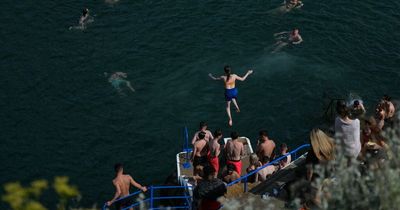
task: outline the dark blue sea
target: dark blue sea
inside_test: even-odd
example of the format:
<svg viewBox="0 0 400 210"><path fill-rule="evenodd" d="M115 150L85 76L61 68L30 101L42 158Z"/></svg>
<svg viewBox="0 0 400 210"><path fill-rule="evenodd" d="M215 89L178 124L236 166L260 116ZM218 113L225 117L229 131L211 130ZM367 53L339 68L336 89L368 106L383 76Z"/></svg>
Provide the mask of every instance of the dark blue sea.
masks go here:
<svg viewBox="0 0 400 210"><path fill-rule="evenodd" d="M139 182L146 185L159 184L175 169L175 154L183 148L183 126L188 126L191 137L201 120L207 121L211 130L221 128L226 136L234 129L255 142L259 129L266 129L277 143L286 142L292 148L307 142L309 130L326 122L324 115L325 109L331 98L361 97L369 111L383 94L400 99L400 12L400 2L395 0L381 1L370 0L360 1L316 1L304 0L303 8L287 13L280 13L273 10L281 4L281 0L255 0L251 1L233 0L189 0L181 1L149 0L108 2L100 1L18 1L2 0L0 4L0 65L1 69L0 120L0 185L17 180L25 184L40 178L51 180L58 175L69 176L71 184L78 185L83 197L82 206L99 205L113 197L114 190L112 184L114 162L125 163L125 170ZM228 128L225 108L223 83L210 80L207 74L223 75L223 65L231 65L235 74L242 75L249 69L255 70L246 81L237 83L241 113L233 113L233 128ZM273 34L298 28L304 41L300 45L288 46L277 53L271 54L275 41ZM116 71L126 72L136 92L124 89L120 93L109 83L106 75ZM69 28L77 25L81 12L87 6L93 19L84 30Z"/></svg>

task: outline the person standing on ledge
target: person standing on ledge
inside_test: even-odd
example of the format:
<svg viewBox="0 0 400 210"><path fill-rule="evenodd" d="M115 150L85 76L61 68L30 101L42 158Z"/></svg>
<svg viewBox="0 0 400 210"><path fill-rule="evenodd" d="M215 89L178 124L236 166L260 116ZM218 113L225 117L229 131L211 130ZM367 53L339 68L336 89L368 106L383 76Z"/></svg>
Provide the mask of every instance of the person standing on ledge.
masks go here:
<svg viewBox="0 0 400 210"><path fill-rule="evenodd" d="M116 191L114 197L109 201L107 203L108 206L112 205L117 199L124 197L130 194L129 191L130 185L132 185L141 190L144 192L148 191L146 187L141 185L134 180L131 176L127 174L123 174L123 165L119 163L116 163L114 167L116 173L116 177L114 178L112 182L115 187ZM122 200L118 201L115 203L116 209L122 209L130 206L131 204L129 199L125 199L127 200ZM132 209L134 208L129 208Z"/></svg>
<svg viewBox="0 0 400 210"><path fill-rule="evenodd" d="M236 100L237 99L238 91L235 85L235 81L237 80L242 81L246 80L246 79L249 75L253 73L253 70L248 70L246 74L242 77L240 77L236 74L232 74L232 71L230 66L225 66L224 69L225 75L215 78L210 72L208 76L214 80L220 80L224 81L225 85L225 94L226 106L226 110L229 120L228 124L230 125L228 126L232 126L232 119L230 107L231 101L234 103L237 112L240 112L240 110Z"/></svg>

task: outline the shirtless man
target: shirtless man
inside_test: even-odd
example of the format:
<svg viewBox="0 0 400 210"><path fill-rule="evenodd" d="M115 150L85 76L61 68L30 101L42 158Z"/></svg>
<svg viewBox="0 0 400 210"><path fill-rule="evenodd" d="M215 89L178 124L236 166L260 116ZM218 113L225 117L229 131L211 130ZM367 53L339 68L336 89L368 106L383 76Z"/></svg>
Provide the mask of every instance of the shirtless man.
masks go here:
<svg viewBox="0 0 400 210"><path fill-rule="evenodd" d="M243 143L239 141L239 136L238 132L235 131L231 133L231 140L228 141L225 145L225 149L227 160L226 164L232 164L235 166L235 170L239 175L240 176L241 175L242 165L241 158L244 154L244 147Z"/></svg>
<svg viewBox="0 0 400 210"><path fill-rule="evenodd" d="M205 134L205 139L208 143L209 141L210 140L214 138L212 134L208 129L207 131L208 126L206 122L202 121L201 120L199 127L199 131L196 132L193 137L192 141L192 145L196 144L195 143L199 138L198 136L200 132L204 132Z"/></svg>
<svg viewBox="0 0 400 210"><path fill-rule="evenodd" d="M270 159L273 159L275 154L274 155L275 143L274 141L269 139L267 131L263 130L259 132L260 138L260 143L257 147L257 154L260 160L263 160L265 156L266 157Z"/></svg>
<svg viewBox="0 0 400 210"><path fill-rule="evenodd" d="M200 170L198 166L204 166L208 161L207 156L209 149L208 151L207 143L208 143L205 139L206 133L201 131L198 135L198 139L194 144L194 148L192 154L191 160L193 164L193 175L195 176L199 175L199 173L202 169Z"/></svg>
<svg viewBox="0 0 400 210"><path fill-rule="evenodd" d="M130 185L132 185L137 188L144 192L148 191L146 187L141 185L134 180L131 176L127 174L123 174L123 165L119 163L116 163L114 167L116 173L116 177L112 180L114 187L115 185L116 191L114 197L109 201L107 203L108 207L109 206L114 203L117 199L121 198L130 194L129 191ZM130 205L129 201L125 200L121 200L116 203L117 209L121 209ZM134 208L130 208L131 210Z"/></svg>
<svg viewBox="0 0 400 210"><path fill-rule="evenodd" d="M219 168L219 161L220 147L219 140L222 139L222 131L220 130L216 130L214 133L215 138L209 141L209 150L210 152L208 158L210 165L214 168L215 172L214 176L216 179L218 174Z"/></svg>

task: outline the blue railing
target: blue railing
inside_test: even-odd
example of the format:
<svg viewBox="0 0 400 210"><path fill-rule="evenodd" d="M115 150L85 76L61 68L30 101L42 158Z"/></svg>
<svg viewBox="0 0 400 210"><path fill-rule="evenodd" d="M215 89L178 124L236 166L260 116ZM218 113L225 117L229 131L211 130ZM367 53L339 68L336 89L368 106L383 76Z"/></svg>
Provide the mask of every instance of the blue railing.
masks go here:
<svg viewBox="0 0 400 210"><path fill-rule="evenodd" d="M129 206L124 207L122 210L128 210L131 208L139 206L142 204L148 204L148 208L154 210L161 209L165 209L166 207L155 206L155 201L161 200L172 199L184 199L185 203L185 205L177 206L168 206L169 209L190 209L191 207L191 196L187 194L186 190L192 186L151 186L149 187L148 188L149 198L134 203ZM184 189L183 195L179 196L155 196L155 190L159 190L160 189ZM124 197L118 199L111 204L111 206L115 205L115 203L120 202L123 200L131 198L143 192L139 190ZM107 210L109 207L106 202L103 206L102 210Z"/></svg>
<svg viewBox="0 0 400 210"><path fill-rule="evenodd" d="M185 199L185 205L181 206L168 206L169 209L191 209L191 203L192 197L187 194L187 189L191 188L191 186L149 186L147 193L150 193L149 198L143 200L139 202L134 203L122 209L127 210L130 208L138 206L143 203L148 205L149 209L155 210L160 209L165 209L165 207L155 207L155 201L161 200L172 199ZM266 167L277 163L289 155L293 156L293 161L297 159L297 153L301 150L309 148L311 144L305 144L300 146L294 150L283 156L278 158L247 174L227 184L228 187L232 186L237 183L243 181L244 187L244 192L247 192L247 186L248 178ZM184 189L183 195L177 196L157 196L159 197L154 196L155 190L159 189ZM132 193L127 196L117 199L112 205L119 201L127 199L137 195L143 191L137 191ZM108 209L107 203L106 205L105 203L102 209L104 210Z"/></svg>
<svg viewBox="0 0 400 210"><path fill-rule="evenodd" d="M243 181L244 187L244 192L247 192L247 186L248 178L266 167L274 164L279 163L279 161L290 155L293 157L293 161L297 159L297 152L303 149L309 148L310 146L310 144L304 144L292 151L283 156L279 157L280 158L275 159L267 164L266 164L255 170L227 184L228 187L240 182Z"/></svg>

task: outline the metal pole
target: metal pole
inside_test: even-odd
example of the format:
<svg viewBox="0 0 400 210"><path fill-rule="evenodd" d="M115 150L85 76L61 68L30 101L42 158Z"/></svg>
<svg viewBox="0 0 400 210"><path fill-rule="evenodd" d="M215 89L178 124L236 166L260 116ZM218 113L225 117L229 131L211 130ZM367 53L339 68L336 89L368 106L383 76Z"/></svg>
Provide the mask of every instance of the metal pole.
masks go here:
<svg viewBox="0 0 400 210"><path fill-rule="evenodd" d="M247 192L247 181L248 177L246 175L246 178L244 180L244 192Z"/></svg>
<svg viewBox="0 0 400 210"><path fill-rule="evenodd" d="M150 209L153 209L153 195L154 189L153 191L153 186L150 186Z"/></svg>

